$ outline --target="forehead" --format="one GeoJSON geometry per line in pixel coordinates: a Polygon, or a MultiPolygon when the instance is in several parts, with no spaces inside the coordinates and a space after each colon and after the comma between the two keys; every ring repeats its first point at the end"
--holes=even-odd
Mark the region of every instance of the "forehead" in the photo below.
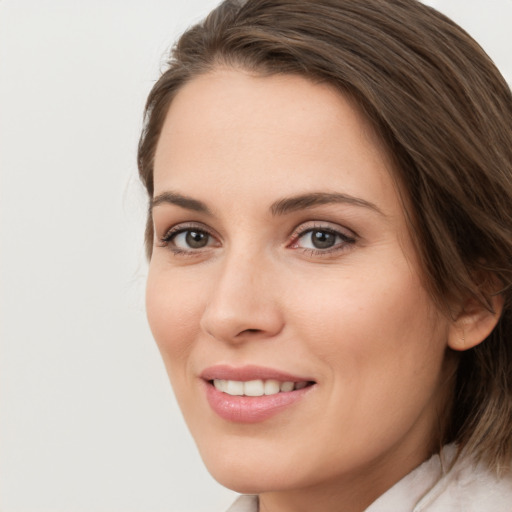
{"type": "Polygon", "coordinates": [[[346,173],[352,170],[363,177],[366,165],[373,164],[387,174],[393,170],[387,152],[372,126],[363,115],[352,100],[327,84],[317,84],[304,77],[293,75],[262,76],[235,69],[220,69],[197,77],[181,88],[172,102],[165,120],[155,154],[155,178],[156,186],[172,177],[177,178],[180,170],[185,169],[190,180],[197,179],[196,173],[202,173],[204,179],[213,171],[238,169],[238,175],[243,174],[245,179],[249,179],[251,173],[241,173],[242,169],[252,168],[257,174],[275,172],[285,166],[289,173],[304,179],[328,166],[329,161],[336,160],[336,165],[343,167],[346,173]],[[304,164],[297,167],[299,155],[304,164]]]}

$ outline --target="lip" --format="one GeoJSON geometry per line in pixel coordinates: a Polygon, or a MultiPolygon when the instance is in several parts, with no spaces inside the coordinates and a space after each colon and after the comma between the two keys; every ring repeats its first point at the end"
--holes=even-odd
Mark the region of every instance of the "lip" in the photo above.
{"type": "Polygon", "coordinates": [[[273,379],[282,382],[292,381],[294,382],[309,381],[313,381],[313,379],[307,377],[295,375],[275,369],[252,365],[248,365],[241,367],[234,367],[227,365],[217,365],[205,369],[200,375],[201,378],[208,381],[217,379],[241,381],[260,380],[266,380],[273,379]]]}
{"type": "Polygon", "coordinates": [[[283,382],[304,382],[314,382],[312,379],[294,375],[274,369],[249,365],[242,367],[233,367],[225,365],[218,365],[206,369],[199,375],[203,381],[207,400],[213,411],[224,420],[236,423],[256,423],[264,421],[282,412],[298,403],[314,388],[315,384],[293,391],[255,397],[229,395],[218,390],[214,387],[211,381],[217,379],[242,381],[274,379],[283,382]]]}

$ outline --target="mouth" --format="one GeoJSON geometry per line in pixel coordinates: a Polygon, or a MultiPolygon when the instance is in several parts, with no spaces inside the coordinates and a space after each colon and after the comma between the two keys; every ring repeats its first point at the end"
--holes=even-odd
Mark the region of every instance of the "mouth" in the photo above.
{"type": "Polygon", "coordinates": [[[269,396],[303,389],[314,384],[314,381],[285,381],[281,382],[277,380],[273,379],[264,380],[260,379],[245,381],[218,379],[214,379],[209,381],[217,390],[232,396],[243,396],[254,397],[269,396]]]}
{"type": "Polygon", "coordinates": [[[302,401],[317,384],[313,380],[270,369],[252,366],[237,368],[226,366],[215,366],[204,371],[200,376],[205,384],[206,398],[212,410],[224,420],[237,423],[255,423],[264,421],[302,401]]]}

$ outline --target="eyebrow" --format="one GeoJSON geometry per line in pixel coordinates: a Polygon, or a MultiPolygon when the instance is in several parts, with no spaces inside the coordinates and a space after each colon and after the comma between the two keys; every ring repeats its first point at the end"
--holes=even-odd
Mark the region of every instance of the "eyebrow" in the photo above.
{"type": "MultiPolygon", "coordinates": [[[[383,216],[386,216],[375,204],[360,198],[345,194],[338,193],[314,192],[283,198],[276,201],[271,205],[270,210],[273,216],[280,216],[300,210],[308,209],[327,204],[347,204],[367,208],[376,212],[383,216]]],[[[166,191],[153,198],[150,203],[150,214],[154,208],[162,204],[173,204],[185,209],[209,215],[213,215],[211,211],[203,202],[175,192],[166,191]]]]}
{"type": "Polygon", "coordinates": [[[185,196],[178,193],[168,191],[160,194],[151,199],[149,207],[150,213],[157,206],[163,204],[171,204],[176,205],[182,208],[201,213],[212,215],[211,212],[204,202],[185,196]]]}
{"type": "Polygon", "coordinates": [[[317,192],[315,193],[308,193],[296,196],[281,199],[273,203],[271,207],[271,211],[272,215],[277,216],[284,215],[299,210],[313,208],[317,206],[328,204],[348,204],[373,210],[383,216],[385,215],[376,205],[366,200],[349,195],[340,193],[333,193],[317,192]]]}

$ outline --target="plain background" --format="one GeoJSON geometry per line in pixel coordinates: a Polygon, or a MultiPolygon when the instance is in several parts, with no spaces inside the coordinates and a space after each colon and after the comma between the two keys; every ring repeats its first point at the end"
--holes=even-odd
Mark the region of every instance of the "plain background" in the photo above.
{"type": "MultiPolygon", "coordinates": [[[[178,34],[217,4],[217,0],[6,0],[0,1],[0,370],[0,511],[5,512],[161,512],[209,512],[225,510],[235,495],[216,484],[203,467],[178,410],[144,317],[145,264],[142,239],[146,203],[137,178],[135,159],[144,101],[162,66],[164,54],[178,34]]],[[[512,83],[512,0],[433,0],[428,2],[456,20],[478,40],[512,83]]]]}

